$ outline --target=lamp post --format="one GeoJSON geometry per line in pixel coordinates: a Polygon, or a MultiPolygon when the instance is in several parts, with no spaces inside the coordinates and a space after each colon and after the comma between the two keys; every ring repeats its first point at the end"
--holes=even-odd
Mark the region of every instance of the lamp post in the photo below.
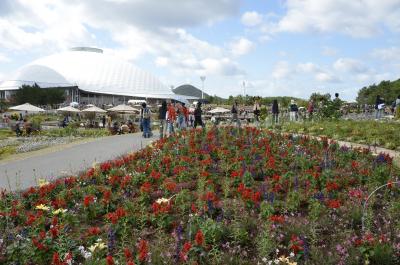
{"type": "Polygon", "coordinates": [[[204,99],[204,82],[206,78],[206,76],[200,76],[200,78],[202,82],[202,92],[201,90],[202,94],[202,99],[204,99]]]}

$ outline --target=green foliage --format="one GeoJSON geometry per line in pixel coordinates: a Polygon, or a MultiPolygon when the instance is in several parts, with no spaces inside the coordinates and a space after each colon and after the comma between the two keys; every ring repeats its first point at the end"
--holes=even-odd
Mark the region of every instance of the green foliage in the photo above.
{"type": "Polygon", "coordinates": [[[400,130],[398,129],[399,125],[395,123],[388,122],[368,121],[338,120],[330,121],[332,120],[322,120],[317,122],[291,123],[286,123],[282,125],[282,130],[287,132],[313,135],[315,136],[319,136],[323,135],[336,140],[340,140],[352,142],[369,145],[374,145],[386,147],[392,149],[400,148],[400,130]]]}
{"type": "Polygon", "coordinates": [[[23,104],[28,102],[34,105],[52,105],[62,103],[65,99],[64,91],[61,89],[41,89],[36,83],[32,86],[26,85],[22,85],[16,92],[13,99],[16,104],[23,104]]]}
{"type": "Polygon", "coordinates": [[[395,81],[381,81],[378,85],[374,84],[368,87],[364,87],[358,92],[357,101],[358,103],[363,104],[375,104],[376,96],[379,95],[384,98],[384,102],[385,101],[387,105],[392,105],[391,104],[400,94],[400,79],[399,79],[395,81]]]}
{"type": "Polygon", "coordinates": [[[275,249],[276,243],[271,236],[270,232],[269,234],[269,229],[267,225],[265,225],[265,226],[262,233],[257,236],[256,240],[255,240],[258,253],[260,257],[268,257],[273,253],[275,249]]]}

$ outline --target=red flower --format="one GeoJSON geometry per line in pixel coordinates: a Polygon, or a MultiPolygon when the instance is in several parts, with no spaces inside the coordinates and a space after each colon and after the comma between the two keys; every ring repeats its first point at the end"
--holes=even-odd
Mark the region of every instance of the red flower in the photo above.
{"type": "Polygon", "coordinates": [[[156,180],[157,180],[161,177],[161,173],[157,171],[153,170],[152,171],[150,174],[150,176],[156,180]]]}
{"type": "Polygon", "coordinates": [[[341,205],[340,201],[338,200],[331,199],[333,200],[329,200],[328,203],[328,207],[334,209],[336,209],[340,207],[341,205]]]}
{"type": "Polygon", "coordinates": [[[151,190],[151,184],[150,182],[147,182],[143,183],[143,184],[140,189],[141,191],[141,192],[145,193],[149,193],[151,190]]]}
{"type": "Polygon", "coordinates": [[[101,229],[98,227],[90,227],[88,230],[89,235],[93,236],[96,235],[100,234],[101,233],[101,229]]]}
{"type": "Polygon", "coordinates": [[[148,245],[147,241],[142,239],[143,240],[140,240],[138,248],[139,252],[139,260],[141,261],[145,261],[147,259],[148,251],[148,245]]]}
{"type": "Polygon", "coordinates": [[[84,197],[84,201],[83,203],[85,207],[87,207],[94,202],[94,197],[93,195],[89,195],[84,197]]]}
{"type": "Polygon", "coordinates": [[[283,215],[273,215],[269,217],[270,221],[277,223],[282,223],[280,224],[284,223],[285,219],[283,215]]]}
{"type": "Polygon", "coordinates": [[[204,236],[201,230],[198,230],[198,231],[195,236],[195,238],[196,244],[200,246],[204,244],[204,236]]]}
{"type": "Polygon", "coordinates": [[[191,211],[192,213],[196,213],[197,211],[196,205],[193,203],[191,205],[191,211]]]}
{"type": "Polygon", "coordinates": [[[105,162],[100,165],[100,170],[103,172],[109,171],[112,167],[112,166],[111,162],[105,162]]]}
{"type": "Polygon", "coordinates": [[[335,182],[327,182],[326,187],[327,191],[329,192],[334,190],[338,190],[339,189],[339,185],[335,182]]]}
{"type": "Polygon", "coordinates": [[[114,265],[115,264],[112,256],[110,255],[109,254],[106,258],[107,265],[114,265]]]}
{"type": "Polygon", "coordinates": [[[103,202],[106,204],[108,204],[110,201],[112,193],[111,190],[104,190],[103,193],[103,202]]]}
{"type": "Polygon", "coordinates": [[[50,232],[52,236],[52,237],[54,240],[57,236],[58,238],[59,231],[57,227],[58,226],[53,226],[50,230],[50,232]]]}
{"type": "Polygon", "coordinates": [[[53,255],[52,259],[52,263],[50,264],[55,265],[61,265],[62,263],[59,257],[59,255],[56,251],[53,255]]]}
{"type": "Polygon", "coordinates": [[[182,262],[183,261],[187,261],[188,257],[187,255],[190,250],[192,246],[190,242],[185,242],[185,244],[183,246],[182,250],[179,255],[182,262]]]}
{"type": "Polygon", "coordinates": [[[124,251],[124,253],[126,260],[131,260],[132,258],[132,252],[127,248],[125,248],[124,251]]]}
{"type": "Polygon", "coordinates": [[[261,194],[258,190],[256,193],[255,191],[252,195],[252,200],[255,204],[256,203],[260,202],[261,198],[261,194]]]}

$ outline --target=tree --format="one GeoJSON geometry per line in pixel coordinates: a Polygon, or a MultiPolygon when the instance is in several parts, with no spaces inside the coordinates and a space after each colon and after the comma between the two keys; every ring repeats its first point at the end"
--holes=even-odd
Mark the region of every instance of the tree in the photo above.
{"type": "Polygon", "coordinates": [[[368,87],[364,87],[359,90],[358,95],[356,100],[360,104],[368,104],[372,105],[376,103],[375,102],[377,95],[379,95],[384,98],[385,103],[389,105],[400,95],[400,79],[394,81],[381,81],[378,85],[374,84],[368,87]]]}
{"type": "Polygon", "coordinates": [[[36,83],[32,86],[26,85],[22,85],[17,91],[14,96],[14,100],[16,104],[23,104],[28,102],[34,105],[52,105],[62,103],[65,99],[64,90],[55,88],[50,89],[50,88],[46,89],[40,88],[36,83]]]}

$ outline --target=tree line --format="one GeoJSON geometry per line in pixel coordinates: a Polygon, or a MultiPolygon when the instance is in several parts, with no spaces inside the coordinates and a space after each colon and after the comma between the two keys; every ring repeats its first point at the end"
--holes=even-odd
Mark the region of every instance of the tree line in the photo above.
{"type": "Polygon", "coordinates": [[[357,102],[361,104],[371,104],[369,105],[375,104],[375,102],[377,95],[381,96],[384,100],[387,105],[391,105],[394,100],[400,95],[400,79],[393,81],[381,81],[378,85],[374,84],[367,87],[363,87],[358,93],[357,102]]]}

